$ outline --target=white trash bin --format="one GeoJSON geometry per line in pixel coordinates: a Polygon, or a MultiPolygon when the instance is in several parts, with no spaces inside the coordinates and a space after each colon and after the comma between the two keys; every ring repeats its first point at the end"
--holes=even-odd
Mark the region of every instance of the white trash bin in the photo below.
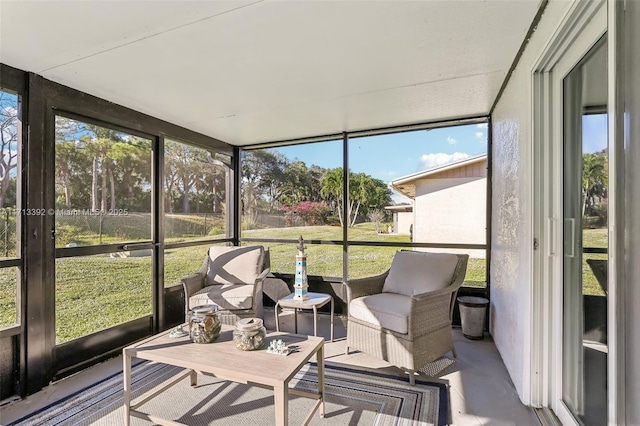
{"type": "Polygon", "coordinates": [[[482,340],[483,338],[484,326],[486,311],[489,301],[488,299],[482,297],[466,296],[461,296],[457,298],[459,306],[461,321],[463,335],[468,339],[477,340],[482,340]]]}

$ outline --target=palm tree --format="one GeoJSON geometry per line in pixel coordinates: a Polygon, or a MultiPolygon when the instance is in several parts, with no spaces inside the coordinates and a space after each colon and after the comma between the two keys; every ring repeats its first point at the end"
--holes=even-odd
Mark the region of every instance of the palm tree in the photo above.
{"type": "Polygon", "coordinates": [[[596,153],[589,153],[583,154],[582,190],[583,200],[583,215],[588,214],[592,214],[597,200],[600,201],[607,196],[608,178],[608,164],[606,151],[596,153]]]}

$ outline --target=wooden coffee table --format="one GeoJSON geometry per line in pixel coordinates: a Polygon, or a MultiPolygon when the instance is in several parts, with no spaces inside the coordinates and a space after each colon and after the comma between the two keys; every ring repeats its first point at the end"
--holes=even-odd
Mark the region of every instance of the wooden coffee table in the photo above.
{"type": "Polygon", "coordinates": [[[307,425],[318,408],[320,416],[324,418],[324,338],[277,332],[267,334],[266,348],[272,340],[282,339],[289,345],[296,345],[298,350],[286,356],[271,354],[264,349],[253,351],[242,351],[237,349],[232,339],[233,326],[223,325],[220,336],[213,344],[193,344],[188,337],[170,338],[166,332],[129,346],[123,349],[124,393],[124,415],[125,425],[130,426],[130,416],[138,417],[162,425],[178,425],[175,421],[159,418],[155,415],[137,410],[140,406],[189,375],[192,387],[197,384],[197,372],[211,375],[229,381],[272,388],[274,392],[276,425],[288,425],[288,393],[318,400],[303,423],[307,425]],[[131,367],[133,358],[137,358],[185,368],[187,370],[179,374],[170,383],[158,390],[139,397],[135,402],[131,400],[131,367]],[[310,359],[314,355],[316,355],[318,377],[318,393],[289,389],[288,384],[295,375],[310,359]]]}

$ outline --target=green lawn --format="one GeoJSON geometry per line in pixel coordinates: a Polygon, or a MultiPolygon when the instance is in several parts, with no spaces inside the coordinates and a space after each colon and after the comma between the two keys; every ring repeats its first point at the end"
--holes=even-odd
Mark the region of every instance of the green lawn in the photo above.
{"type": "MultiPolygon", "coordinates": [[[[82,257],[56,259],[56,330],[58,343],[97,331],[151,313],[151,257],[112,258],[108,254],[82,257]]],[[[350,246],[349,251],[350,266],[349,278],[363,277],[380,273],[389,267],[397,247],[382,247],[350,246]]],[[[201,265],[207,250],[207,245],[165,250],[165,287],[179,284],[180,278],[196,271],[201,265]]],[[[342,277],[342,245],[308,244],[308,271],[310,275],[342,277]]],[[[342,240],[342,228],[338,226],[316,226],[292,228],[243,231],[243,237],[297,239],[301,235],[307,240],[342,240]]],[[[0,269],[0,328],[15,324],[16,269],[12,268],[0,269]]],[[[284,273],[294,273],[295,265],[296,244],[265,243],[270,248],[272,271],[284,273]]],[[[408,236],[377,234],[372,224],[361,224],[349,229],[349,240],[408,242],[408,236]]],[[[484,286],[485,259],[470,259],[465,285],[472,286],[484,286]]]]}
{"type": "MultiPolygon", "coordinates": [[[[590,259],[608,260],[608,254],[584,254],[582,270],[583,274],[583,293],[589,295],[605,295],[604,291],[598,282],[592,270],[585,260],[590,259]]],[[[583,229],[583,247],[596,248],[608,248],[608,237],[607,228],[601,229],[583,229]]]]}
{"type": "Polygon", "coordinates": [[[60,343],[116,325],[152,313],[151,257],[112,258],[108,255],[88,256],[56,259],[56,342],[60,343]]]}

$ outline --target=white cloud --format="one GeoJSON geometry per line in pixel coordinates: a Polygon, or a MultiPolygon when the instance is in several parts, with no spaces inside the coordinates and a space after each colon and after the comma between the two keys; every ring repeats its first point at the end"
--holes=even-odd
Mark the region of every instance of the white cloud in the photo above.
{"type": "Polygon", "coordinates": [[[488,123],[479,123],[481,124],[477,124],[477,128],[482,129],[487,129],[488,127],[488,123]]]}
{"type": "Polygon", "coordinates": [[[454,152],[456,153],[450,154],[443,153],[423,154],[420,158],[420,165],[421,169],[425,170],[430,169],[447,164],[463,160],[470,157],[470,155],[466,153],[454,152]]]}
{"type": "Polygon", "coordinates": [[[483,132],[480,131],[475,133],[475,136],[480,139],[484,138],[484,132],[483,132]]]}
{"type": "Polygon", "coordinates": [[[454,145],[457,144],[457,140],[453,138],[450,136],[447,137],[447,141],[450,145],[454,145]]]}

